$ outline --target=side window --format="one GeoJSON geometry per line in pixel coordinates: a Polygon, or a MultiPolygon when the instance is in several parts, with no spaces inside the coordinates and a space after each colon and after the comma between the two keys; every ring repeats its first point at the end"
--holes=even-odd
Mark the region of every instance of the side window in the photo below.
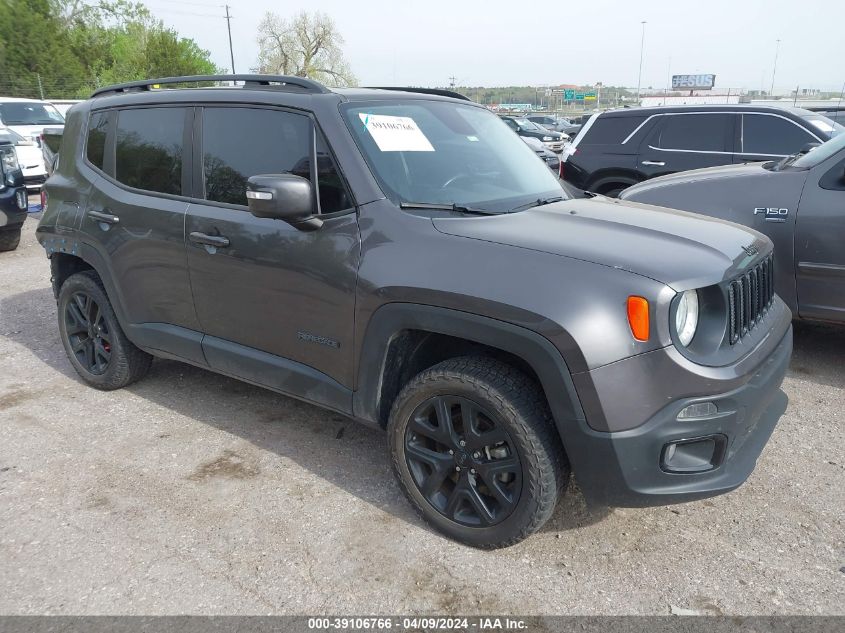
{"type": "Polygon", "coordinates": [[[248,178],[254,175],[290,173],[310,179],[310,164],[312,127],[310,119],[303,115],[274,110],[238,107],[208,107],[203,109],[203,136],[202,143],[205,198],[212,201],[246,206],[246,187],[248,178]]]}
{"type": "Polygon", "coordinates": [[[353,206],[347,190],[322,134],[318,132],[316,139],[316,149],[320,210],[322,214],[327,214],[345,210],[353,206]]]}
{"type": "Polygon", "coordinates": [[[186,115],[185,108],[167,107],[120,110],[118,114],[116,141],[116,180],[128,186],[153,192],[181,195],[183,144],[183,132],[186,115]]]}
{"type": "Polygon", "coordinates": [[[506,124],[513,130],[516,131],[518,128],[518,124],[517,126],[516,122],[511,119],[503,119],[506,124]]]}
{"type": "Polygon", "coordinates": [[[726,151],[726,141],[733,115],[728,113],[724,114],[695,114],[667,115],[663,117],[663,125],[657,146],[664,149],[678,149],[698,151],[726,151]]]}
{"type": "Polygon", "coordinates": [[[86,144],[86,157],[91,164],[101,170],[104,166],[105,147],[108,121],[108,112],[99,112],[91,115],[89,122],[87,139],[86,144]]]}
{"type": "Polygon", "coordinates": [[[759,114],[742,114],[742,139],[743,153],[753,154],[788,155],[798,152],[808,143],[819,141],[797,125],[778,116],[759,114]]]}

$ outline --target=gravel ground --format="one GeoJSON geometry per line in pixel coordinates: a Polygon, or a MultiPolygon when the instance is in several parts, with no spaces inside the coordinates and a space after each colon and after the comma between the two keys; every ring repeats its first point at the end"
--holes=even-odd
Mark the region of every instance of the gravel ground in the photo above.
{"type": "Polygon", "coordinates": [[[104,393],[83,386],[68,363],[59,342],[47,260],[34,238],[35,219],[28,219],[20,249],[0,256],[0,614],[350,613],[535,614],[845,614],[845,423],[842,416],[845,349],[845,329],[798,325],[792,366],[784,386],[792,402],[749,481],[735,493],[695,503],[646,509],[587,509],[577,490],[568,494],[542,532],[507,550],[480,552],[443,539],[418,521],[391,478],[383,435],[311,406],[188,365],[157,360],[146,380],[120,392],[104,393]]]}

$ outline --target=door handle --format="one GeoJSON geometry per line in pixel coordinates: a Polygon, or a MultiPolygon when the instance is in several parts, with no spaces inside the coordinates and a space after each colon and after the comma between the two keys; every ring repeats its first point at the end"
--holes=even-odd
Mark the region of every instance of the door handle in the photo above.
{"type": "Polygon", "coordinates": [[[665,161],[654,161],[646,160],[641,162],[642,165],[651,166],[665,166],[665,161]]]}
{"type": "Polygon", "coordinates": [[[230,244],[230,240],[224,236],[219,236],[209,235],[199,232],[191,232],[189,235],[189,239],[192,243],[221,248],[228,247],[230,244]]]}
{"type": "Polygon", "coordinates": [[[88,210],[88,216],[100,222],[108,224],[119,224],[119,217],[116,216],[109,213],[105,210],[101,211],[92,211],[88,210]]]}

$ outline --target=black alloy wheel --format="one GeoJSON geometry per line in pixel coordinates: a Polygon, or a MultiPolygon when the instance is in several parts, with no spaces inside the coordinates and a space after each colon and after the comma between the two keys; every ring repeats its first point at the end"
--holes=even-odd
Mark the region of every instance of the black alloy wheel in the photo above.
{"type": "Polygon", "coordinates": [[[65,308],[64,315],[66,331],[71,350],[81,366],[93,375],[101,375],[105,373],[111,360],[112,335],[110,331],[103,312],[94,298],[84,291],[78,291],[72,295],[65,308]]]}
{"type": "Polygon", "coordinates": [[[488,411],[468,398],[444,395],[432,397],[419,405],[413,413],[405,434],[405,454],[407,465],[416,486],[425,499],[440,513],[456,523],[472,527],[487,527],[497,524],[509,516],[518,505],[522,483],[522,467],[511,437],[488,411]]]}

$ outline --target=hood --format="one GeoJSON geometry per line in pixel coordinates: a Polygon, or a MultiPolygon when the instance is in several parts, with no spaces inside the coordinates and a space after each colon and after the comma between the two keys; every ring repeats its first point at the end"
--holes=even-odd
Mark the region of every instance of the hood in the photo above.
{"type": "Polygon", "coordinates": [[[611,199],[599,196],[592,199],[569,200],[516,213],[482,217],[438,218],[432,220],[436,229],[446,234],[529,249],[581,260],[638,274],[666,284],[677,290],[705,287],[734,276],[771,250],[771,242],[760,233],[731,223],[689,213],[611,199]]]}
{"type": "Polygon", "coordinates": [[[44,164],[42,150],[36,146],[14,145],[19,165],[23,169],[39,169],[44,170],[44,164]]]}
{"type": "Polygon", "coordinates": [[[520,129],[519,134],[522,135],[535,138],[540,139],[547,136],[551,137],[556,140],[561,139],[563,135],[561,133],[551,130],[538,131],[534,130],[526,130],[520,129]]]}
{"type": "Polygon", "coordinates": [[[626,189],[620,195],[621,199],[626,199],[634,193],[639,192],[651,191],[665,187],[685,183],[704,182],[714,180],[721,181],[734,178],[745,178],[751,175],[771,172],[762,166],[766,163],[755,162],[741,164],[720,166],[679,172],[647,180],[626,189]]]}

